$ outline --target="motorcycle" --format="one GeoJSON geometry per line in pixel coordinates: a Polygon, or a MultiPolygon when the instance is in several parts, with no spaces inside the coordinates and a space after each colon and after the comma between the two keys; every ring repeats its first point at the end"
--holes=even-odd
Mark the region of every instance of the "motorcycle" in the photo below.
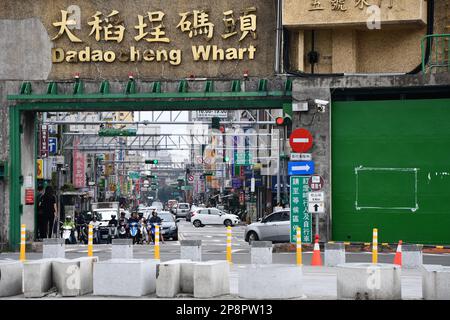
{"type": "Polygon", "coordinates": [[[88,236],[87,225],[85,224],[80,224],[76,226],[79,227],[79,231],[80,230],[78,235],[78,239],[81,243],[88,244],[88,236]]]}
{"type": "Polygon", "coordinates": [[[144,240],[147,243],[149,243],[149,235],[148,233],[146,224],[143,222],[141,222],[140,227],[141,240],[141,244],[144,244],[144,240]]]}
{"type": "Polygon", "coordinates": [[[118,236],[118,228],[113,224],[108,226],[109,228],[108,243],[110,244],[112,243],[112,239],[116,239],[118,236]]]}
{"type": "Polygon", "coordinates": [[[62,237],[65,241],[65,244],[74,244],[73,238],[74,240],[73,233],[74,231],[72,227],[66,226],[61,223],[61,229],[62,237]]]}
{"type": "MultiPolygon", "coordinates": [[[[155,235],[156,225],[158,225],[160,230],[160,235],[161,233],[161,229],[162,229],[160,224],[152,223],[148,226],[150,238],[153,243],[155,242],[155,235]]],[[[161,240],[161,237],[160,238],[161,240]]]]}
{"type": "Polygon", "coordinates": [[[99,227],[99,225],[94,225],[93,228],[93,243],[95,244],[99,244],[100,240],[99,227]]]}
{"type": "Polygon", "coordinates": [[[133,240],[133,244],[138,243],[139,243],[140,239],[140,232],[139,227],[140,227],[138,222],[131,222],[130,225],[130,235],[133,240]]]}

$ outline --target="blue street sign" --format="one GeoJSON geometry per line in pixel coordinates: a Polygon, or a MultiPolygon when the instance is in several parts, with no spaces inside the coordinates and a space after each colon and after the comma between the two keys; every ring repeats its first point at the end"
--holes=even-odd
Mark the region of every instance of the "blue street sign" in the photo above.
{"type": "Polygon", "coordinates": [[[48,142],[49,153],[52,154],[56,154],[57,152],[57,138],[55,137],[49,137],[48,142]]]}
{"type": "Polygon", "coordinates": [[[302,162],[289,162],[288,165],[288,175],[292,176],[293,175],[310,175],[314,174],[315,166],[313,161],[306,161],[302,162]]]}

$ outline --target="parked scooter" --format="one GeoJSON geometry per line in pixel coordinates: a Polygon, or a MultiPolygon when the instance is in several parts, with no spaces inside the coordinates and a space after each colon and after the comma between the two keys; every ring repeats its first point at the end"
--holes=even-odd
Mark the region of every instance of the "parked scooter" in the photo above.
{"type": "Polygon", "coordinates": [[[149,233],[151,240],[152,243],[156,242],[155,241],[155,237],[156,225],[158,225],[161,233],[161,225],[156,223],[151,223],[148,227],[149,233]]]}
{"type": "Polygon", "coordinates": [[[60,222],[61,226],[61,235],[62,239],[64,239],[66,244],[75,244],[75,226],[73,222],[72,221],[70,216],[67,216],[64,223],[60,222]]]}
{"type": "Polygon", "coordinates": [[[85,224],[79,224],[81,225],[77,225],[77,226],[79,230],[78,236],[78,240],[80,243],[87,244],[88,242],[88,232],[87,225],[85,224]]]}
{"type": "Polygon", "coordinates": [[[133,240],[133,244],[139,243],[140,241],[141,236],[140,235],[140,227],[138,222],[131,222],[130,225],[130,230],[129,228],[130,235],[133,240]]]}

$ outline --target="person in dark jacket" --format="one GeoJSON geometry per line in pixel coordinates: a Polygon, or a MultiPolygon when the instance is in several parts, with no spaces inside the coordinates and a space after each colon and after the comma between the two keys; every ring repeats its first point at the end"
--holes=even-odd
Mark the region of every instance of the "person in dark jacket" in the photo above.
{"type": "Polygon", "coordinates": [[[43,216],[44,221],[43,228],[43,236],[46,237],[51,238],[52,232],[56,232],[53,227],[59,223],[57,213],[56,197],[51,186],[47,186],[41,200],[41,208],[43,216]]]}
{"type": "Polygon", "coordinates": [[[37,189],[38,192],[36,196],[37,210],[37,214],[38,232],[37,239],[42,239],[46,237],[46,231],[45,224],[47,220],[44,216],[42,208],[42,200],[44,193],[44,189],[42,185],[39,185],[37,189]]]}

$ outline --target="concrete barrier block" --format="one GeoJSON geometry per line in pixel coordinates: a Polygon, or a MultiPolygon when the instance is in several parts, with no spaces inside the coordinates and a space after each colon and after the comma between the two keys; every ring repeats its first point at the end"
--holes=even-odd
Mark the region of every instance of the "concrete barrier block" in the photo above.
{"type": "Polygon", "coordinates": [[[98,262],[98,257],[83,257],[71,260],[67,259],[61,260],[56,260],[52,262],[52,273],[53,283],[56,287],[59,293],[64,297],[79,296],[91,293],[93,292],[93,269],[94,263],[98,262]]]}
{"type": "Polygon", "coordinates": [[[194,267],[194,298],[210,298],[223,295],[226,295],[230,293],[229,278],[229,263],[226,261],[210,261],[204,262],[196,263],[194,267]]]}
{"type": "Polygon", "coordinates": [[[0,297],[5,297],[14,296],[22,294],[23,290],[23,263],[19,261],[0,260],[0,297]]]}
{"type": "Polygon", "coordinates": [[[65,240],[60,238],[50,238],[48,239],[43,239],[43,259],[56,258],[65,258],[65,240]]]}
{"type": "Polygon", "coordinates": [[[352,263],[337,265],[337,299],[344,299],[379,300],[397,300],[401,299],[401,267],[391,264],[352,263]]]}
{"type": "Polygon", "coordinates": [[[272,243],[271,241],[253,241],[251,244],[251,263],[254,264],[272,264],[272,252],[273,248],[272,243]]]}
{"type": "Polygon", "coordinates": [[[182,293],[193,294],[194,292],[194,276],[195,264],[198,262],[195,262],[187,260],[183,260],[183,262],[181,262],[181,266],[180,289],[182,293]]]}
{"type": "Polygon", "coordinates": [[[156,289],[156,268],[160,261],[152,259],[111,259],[113,260],[102,261],[95,263],[93,277],[94,282],[93,295],[110,296],[123,296],[138,297],[155,293],[156,289]]]}
{"type": "Polygon", "coordinates": [[[133,259],[133,246],[132,239],[113,239],[112,242],[112,248],[111,259],[133,259]]]}
{"type": "Polygon", "coordinates": [[[439,265],[422,265],[422,287],[423,299],[428,300],[450,300],[450,267],[446,267],[439,265]]]}
{"type": "Polygon", "coordinates": [[[181,244],[180,251],[180,259],[186,260],[186,259],[194,261],[202,261],[201,240],[181,240],[180,243],[181,244]]]}
{"type": "Polygon", "coordinates": [[[414,244],[412,245],[402,245],[402,267],[406,269],[417,269],[423,266],[423,255],[422,250],[423,246],[414,244]]]}
{"type": "Polygon", "coordinates": [[[340,264],[344,264],[346,262],[345,249],[345,245],[342,243],[325,243],[324,261],[324,265],[330,267],[335,267],[340,264]]]}
{"type": "Polygon", "coordinates": [[[243,298],[250,299],[288,299],[302,297],[303,295],[303,285],[302,287],[303,275],[302,268],[297,266],[289,265],[281,265],[273,264],[271,265],[262,265],[240,266],[238,270],[238,295],[243,298]]]}
{"type": "Polygon", "coordinates": [[[43,297],[52,287],[52,262],[56,259],[41,259],[39,260],[32,260],[24,262],[23,284],[24,296],[27,298],[34,298],[43,297]]]}

